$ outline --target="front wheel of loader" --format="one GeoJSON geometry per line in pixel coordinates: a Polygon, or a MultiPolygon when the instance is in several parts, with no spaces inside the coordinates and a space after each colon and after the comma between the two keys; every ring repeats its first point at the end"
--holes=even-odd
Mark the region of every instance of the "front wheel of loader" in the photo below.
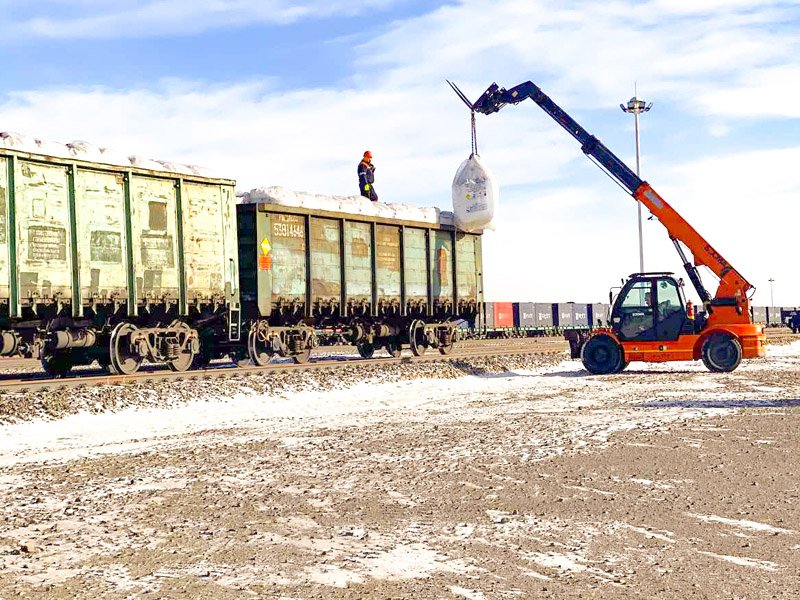
{"type": "Polygon", "coordinates": [[[703,362],[708,369],[713,372],[730,372],[736,369],[740,363],[742,358],[742,350],[740,342],[733,335],[726,333],[713,333],[703,343],[701,350],[701,357],[703,362]]]}
{"type": "Polygon", "coordinates": [[[623,352],[621,346],[613,339],[606,335],[597,335],[589,338],[583,346],[581,353],[581,358],[584,366],[591,374],[607,374],[618,372],[623,362],[623,352]]]}

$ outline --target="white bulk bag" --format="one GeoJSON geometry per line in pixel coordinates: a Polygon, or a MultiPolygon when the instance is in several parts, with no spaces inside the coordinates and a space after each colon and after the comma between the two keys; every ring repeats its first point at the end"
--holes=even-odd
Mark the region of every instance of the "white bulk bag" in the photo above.
{"type": "Polygon", "coordinates": [[[473,154],[462,163],[458,169],[452,184],[453,211],[457,228],[467,232],[476,232],[486,229],[493,229],[492,221],[495,213],[495,205],[499,197],[498,186],[491,171],[485,166],[477,154],[473,154]]]}

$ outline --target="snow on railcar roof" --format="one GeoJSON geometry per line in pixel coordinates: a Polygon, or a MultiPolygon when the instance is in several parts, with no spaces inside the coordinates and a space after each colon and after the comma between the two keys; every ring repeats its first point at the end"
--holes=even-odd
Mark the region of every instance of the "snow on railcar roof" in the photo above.
{"type": "Polygon", "coordinates": [[[204,167],[149,159],[134,155],[126,155],[108,148],[95,146],[89,142],[78,140],[66,144],[59,142],[38,139],[13,132],[0,132],[0,148],[57,158],[62,158],[110,165],[145,169],[149,170],[214,178],[225,178],[204,167]]]}
{"type": "Polygon", "coordinates": [[[433,207],[420,207],[402,204],[375,202],[361,196],[348,196],[326,195],[291,191],[280,186],[259,187],[250,191],[237,194],[240,203],[263,203],[284,206],[343,213],[444,225],[454,225],[453,213],[433,207]]]}

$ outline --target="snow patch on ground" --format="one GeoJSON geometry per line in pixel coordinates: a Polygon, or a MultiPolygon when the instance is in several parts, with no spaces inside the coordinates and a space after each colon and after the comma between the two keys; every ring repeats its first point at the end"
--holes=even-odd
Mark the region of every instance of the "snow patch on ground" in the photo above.
{"type": "Polygon", "coordinates": [[[703,515],[692,513],[687,513],[688,516],[692,517],[704,522],[711,522],[723,524],[754,531],[778,534],[778,533],[791,534],[796,533],[792,530],[776,527],[763,523],[747,520],[737,520],[714,515],[703,515]]]}
{"type": "Polygon", "coordinates": [[[770,561],[753,559],[751,558],[717,554],[705,551],[699,551],[700,554],[735,564],[746,567],[755,568],[767,571],[774,572],[779,570],[780,565],[770,561]]]}

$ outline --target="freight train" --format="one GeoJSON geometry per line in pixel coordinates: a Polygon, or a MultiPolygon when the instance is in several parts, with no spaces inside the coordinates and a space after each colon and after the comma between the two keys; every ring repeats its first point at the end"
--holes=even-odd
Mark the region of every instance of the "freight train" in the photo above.
{"type": "MultiPolygon", "coordinates": [[[[477,328],[477,335],[488,338],[531,337],[547,335],[558,335],[570,330],[589,330],[595,327],[608,325],[608,318],[611,305],[604,303],[578,303],[572,302],[560,303],[520,302],[485,302],[479,313],[477,328]]],[[[800,332],[800,308],[778,307],[751,307],[753,322],[770,327],[790,327],[796,333],[800,332]]]]}
{"type": "Polygon", "coordinates": [[[570,302],[562,303],[519,302],[486,302],[480,312],[477,328],[488,338],[512,337],[529,337],[549,335],[557,335],[571,329],[587,330],[607,322],[610,305],[601,303],[591,304],[570,302]]]}
{"type": "Polygon", "coordinates": [[[482,298],[481,235],[457,232],[451,220],[434,209],[396,210],[364,200],[306,206],[267,199],[238,205],[233,180],[211,177],[194,167],[123,157],[80,143],[65,145],[48,144],[3,133],[0,144],[0,356],[38,354],[45,372],[56,376],[95,361],[117,375],[135,373],[144,361],[165,363],[176,372],[198,367],[220,357],[263,364],[275,354],[305,363],[323,331],[333,331],[357,346],[362,356],[369,356],[380,346],[396,357],[405,344],[417,355],[432,347],[446,355],[453,347],[457,320],[475,321],[482,298]]]}

